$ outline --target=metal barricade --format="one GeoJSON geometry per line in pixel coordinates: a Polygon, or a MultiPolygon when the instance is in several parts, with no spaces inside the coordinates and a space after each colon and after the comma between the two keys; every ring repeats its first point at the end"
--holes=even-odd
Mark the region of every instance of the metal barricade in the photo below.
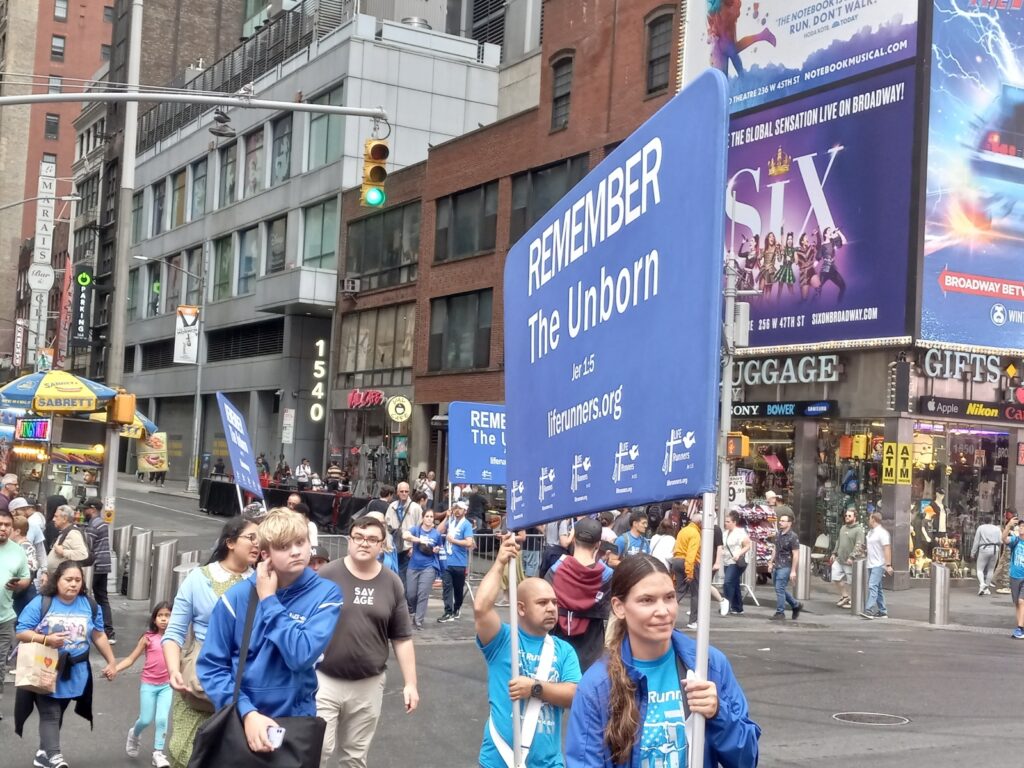
{"type": "Polygon", "coordinates": [[[948,565],[932,562],[930,566],[929,624],[944,625],[949,624],[950,574],[948,565]]]}
{"type": "Polygon", "coordinates": [[[862,558],[854,559],[853,566],[853,572],[851,588],[851,604],[850,608],[851,612],[855,617],[866,609],[867,591],[867,572],[866,559],[862,558]]]}
{"type": "Polygon", "coordinates": [[[150,569],[152,541],[153,535],[152,531],[144,531],[132,537],[129,563],[128,598],[132,600],[144,600],[150,597],[151,573],[150,569]]]}
{"type": "Polygon", "coordinates": [[[152,582],[150,594],[150,607],[151,611],[159,603],[173,600],[175,587],[174,570],[177,552],[177,540],[171,540],[160,543],[153,548],[152,569],[152,582]]]}
{"type": "Polygon", "coordinates": [[[322,534],[318,534],[318,545],[326,549],[331,561],[347,556],[348,544],[348,537],[344,535],[322,534]]]}
{"type": "Polygon", "coordinates": [[[799,557],[796,581],[796,594],[795,596],[798,601],[804,601],[810,599],[811,575],[813,561],[811,559],[811,548],[806,545],[800,545],[799,550],[799,557]]]}

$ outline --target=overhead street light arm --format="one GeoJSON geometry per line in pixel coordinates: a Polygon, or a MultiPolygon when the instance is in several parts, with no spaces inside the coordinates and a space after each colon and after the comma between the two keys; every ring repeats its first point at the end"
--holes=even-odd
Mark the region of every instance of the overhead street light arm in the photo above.
{"type": "Polygon", "coordinates": [[[147,263],[158,264],[162,263],[171,268],[176,270],[185,275],[193,279],[200,281],[204,279],[202,275],[198,275],[190,271],[168,261],[161,259],[156,259],[136,254],[137,255],[133,255],[133,259],[147,263]]]}
{"type": "Polygon", "coordinates": [[[63,196],[40,196],[32,197],[0,206],[0,211],[20,206],[30,202],[44,200],[58,200],[66,202],[77,202],[81,200],[81,197],[77,195],[67,195],[63,196]]]}
{"type": "Polygon", "coordinates": [[[176,92],[147,91],[143,92],[101,92],[26,94],[0,96],[0,106],[64,102],[101,102],[105,103],[156,102],[194,104],[204,104],[215,106],[334,114],[383,120],[388,121],[386,110],[382,107],[353,107],[305,102],[293,102],[257,99],[233,95],[214,96],[176,92]]]}

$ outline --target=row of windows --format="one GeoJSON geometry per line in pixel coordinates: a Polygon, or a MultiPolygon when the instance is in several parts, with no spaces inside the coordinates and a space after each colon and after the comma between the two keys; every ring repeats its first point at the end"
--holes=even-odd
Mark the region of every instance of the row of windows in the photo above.
{"type": "MultiPolygon", "coordinates": [[[[673,12],[669,11],[649,20],[646,25],[646,94],[655,95],[668,91],[670,82],[670,65],[674,17],[673,12]]],[[[556,131],[566,128],[569,122],[574,60],[571,54],[557,58],[552,64],[552,93],[551,130],[556,131]]]]}
{"type": "MultiPolygon", "coordinates": [[[[68,15],[69,4],[68,0],[54,0],[54,4],[53,19],[60,21],[67,21],[68,15]]],[[[113,22],[114,18],[114,10],[113,6],[103,6],[103,20],[106,22],[113,22]]]]}
{"type": "MultiPolygon", "coordinates": [[[[284,319],[277,319],[262,322],[214,330],[206,333],[205,346],[206,361],[210,363],[281,354],[283,350],[284,334],[284,319]]],[[[141,345],[141,363],[140,370],[144,372],[173,367],[174,339],[163,339],[141,345]]],[[[135,346],[125,348],[125,372],[134,371],[135,346]],[[129,366],[129,352],[131,357],[129,366]]]]}
{"type": "MultiPolygon", "coordinates": [[[[149,192],[150,214],[148,222],[145,217],[146,194],[139,192],[133,204],[133,243],[200,218],[209,211],[225,207],[288,180],[292,172],[293,115],[286,114],[217,149],[211,156],[199,159],[151,185],[149,192]],[[214,188],[210,189],[210,162],[216,163],[214,188]]],[[[338,115],[311,114],[304,126],[306,133],[304,169],[309,171],[337,161],[342,157],[344,128],[343,117],[338,115]]],[[[343,87],[339,86],[311,101],[315,103],[342,105],[343,87]]],[[[332,245],[329,250],[313,255],[323,261],[334,260],[334,249],[332,245]]]]}
{"type": "MultiPolygon", "coordinates": [[[[66,54],[66,36],[62,35],[51,35],[50,60],[56,62],[64,62],[66,54]]],[[[111,44],[101,44],[100,49],[101,59],[104,61],[110,61],[111,55],[111,44]]]]}

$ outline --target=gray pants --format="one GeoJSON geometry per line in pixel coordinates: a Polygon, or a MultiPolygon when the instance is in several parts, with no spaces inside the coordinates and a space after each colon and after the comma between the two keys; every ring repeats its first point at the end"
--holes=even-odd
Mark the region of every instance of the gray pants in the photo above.
{"type": "Polygon", "coordinates": [[[407,573],[406,596],[410,613],[412,613],[417,624],[422,624],[426,616],[428,601],[437,572],[432,568],[418,570],[409,569],[407,573]]]}
{"type": "Polygon", "coordinates": [[[11,650],[14,644],[15,628],[17,619],[15,618],[8,621],[0,622],[0,698],[2,698],[3,691],[8,669],[8,659],[11,650]]]}
{"type": "Polygon", "coordinates": [[[64,711],[71,699],[57,699],[47,695],[33,693],[39,717],[39,750],[45,751],[49,758],[61,752],[60,743],[60,732],[64,711]]]}
{"type": "Polygon", "coordinates": [[[991,586],[996,564],[999,553],[998,547],[984,546],[979,549],[977,560],[977,576],[981,590],[991,586]]]}

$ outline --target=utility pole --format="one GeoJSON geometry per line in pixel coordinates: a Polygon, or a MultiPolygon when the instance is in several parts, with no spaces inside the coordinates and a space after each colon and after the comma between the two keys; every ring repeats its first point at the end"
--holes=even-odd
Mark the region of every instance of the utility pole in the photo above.
{"type": "MultiPolygon", "coordinates": [[[[114,263],[105,370],[105,377],[108,384],[116,389],[124,380],[124,353],[127,307],[127,293],[132,225],[132,201],[135,183],[137,132],[138,124],[138,101],[126,101],[120,169],[120,184],[117,214],[116,250],[114,263]]],[[[116,483],[119,459],[120,437],[120,426],[108,422],[104,459],[106,469],[102,476],[102,492],[104,517],[107,521],[113,521],[116,505],[116,483]]],[[[143,0],[133,0],[130,20],[126,85],[128,94],[137,95],[139,90],[142,32],[143,0]]]]}

